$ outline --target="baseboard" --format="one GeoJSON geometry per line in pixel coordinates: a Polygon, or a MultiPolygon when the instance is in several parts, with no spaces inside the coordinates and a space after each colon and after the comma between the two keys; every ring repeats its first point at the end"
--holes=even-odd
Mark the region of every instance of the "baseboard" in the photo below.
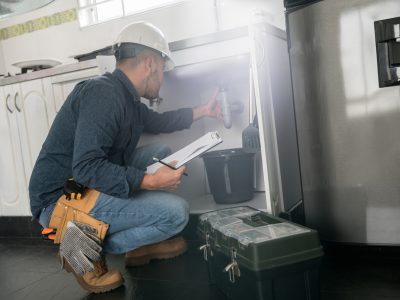
{"type": "Polygon", "coordinates": [[[0,237],[41,237],[41,226],[36,220],[32,220],[32,216],[0,216],[0,237]]]}
{"type": "MultiPolygon", "coordinates": [[[[36,220],[32,220],[32,217],[28,216],[0,216],[0,238],[9,237],[41,237],[41,226],[36,220]]],[[[182,233],[185,238],[189,240],[197,240],[198,238],[196,232],[198,218],[198,214],[191,214],[189,218],[188,224],[182,233]]]]}

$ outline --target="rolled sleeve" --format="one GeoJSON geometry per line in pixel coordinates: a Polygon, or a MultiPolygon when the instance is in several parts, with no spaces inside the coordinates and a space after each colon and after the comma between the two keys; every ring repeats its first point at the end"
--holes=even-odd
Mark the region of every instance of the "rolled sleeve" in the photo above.
{"type": "Polygon", "coordinates": [[[174,111],[170,111],[162,113],[158,113],[148,108],[142,103],[142,110],[145,117],[144,129],[146,132],[155,134],[162,133],[170,133],[176,131],[190,128],[193,122],[193,108],[182,108],[174,111]]]}

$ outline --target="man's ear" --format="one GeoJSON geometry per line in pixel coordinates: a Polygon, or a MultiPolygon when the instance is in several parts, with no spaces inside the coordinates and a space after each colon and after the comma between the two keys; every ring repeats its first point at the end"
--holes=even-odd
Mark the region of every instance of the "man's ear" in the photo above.
{"type": "Polygon", "coordinates": [[[144,60],[146,73],[151,74],[153,72],[154,66],[155,63],[154,58],[149,55],[150,56],[146,56],[144,60]]]}

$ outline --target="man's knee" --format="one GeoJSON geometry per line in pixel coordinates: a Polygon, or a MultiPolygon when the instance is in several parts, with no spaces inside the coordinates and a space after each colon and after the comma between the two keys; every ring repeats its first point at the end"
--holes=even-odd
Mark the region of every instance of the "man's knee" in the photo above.
{"type": "Polygon", "coordinates": [[[177,223],[178,223],[177,225],[180,229],[179,231],[183,230],[184,228],[187,224],[189,220],[189,206],[187,202],[185,200],[181,199],[180,205],[178,210],[177,223]]]}
{"type": "Polygon", "coordinates": [[[178,196],[172,194],[166,199],[165,199],[168,204],[168,223],[174,235],[175,234],[183,230],[187,224],[189,219],[189,205],[185,200],[178,196]]]}

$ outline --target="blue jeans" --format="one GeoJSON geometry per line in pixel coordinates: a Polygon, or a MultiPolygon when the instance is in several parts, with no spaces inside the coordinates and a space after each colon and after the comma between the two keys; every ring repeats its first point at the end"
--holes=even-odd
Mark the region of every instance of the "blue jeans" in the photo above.
{"type": "MultiPolygon", "coordinates": [[[[188,222],[189,212],[189,208],[187,202],[180,197],[171,193],[162,191],[152,191],[142,190],[134,193],[132,197],[127,199],[114,197],[101,193],[94,207],[89,214],[95,218],[109,224],[110,226],[103,244],[103,251],[107,253],[111,253],[115,254],[124,253],[137,248],[141,246],[155,243],[162,241],[182,231],[188,222]]],[[[152,163],[152,157],[163,158],[170,154],[170,149],[166,146],[154,144],[142,147],[136,149],[133,160],[130,164],[138,168],[144,168],[152,163]]],[[[47,228],[55,203],[43,209],[38,222],[43,226],[47,228]]]]}

